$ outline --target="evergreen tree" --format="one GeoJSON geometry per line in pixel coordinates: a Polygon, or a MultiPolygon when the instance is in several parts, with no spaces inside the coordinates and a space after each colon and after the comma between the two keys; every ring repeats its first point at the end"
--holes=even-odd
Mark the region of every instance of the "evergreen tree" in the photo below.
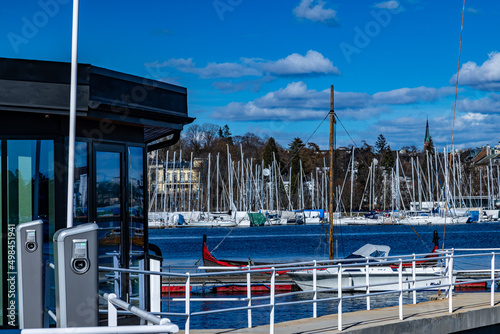
{"type": "Polygon", "coordinates": [[[380,134],[377,139],[376,143],[375,144],[376,153],[380,155],[383,155],[384,152],[387,148],[387,142],[385,138],[382,134],[380,134]]]}
{"type": "Polygon", "coordinates": [[[389,172],[394,166],[396,161],[394,153],[391,149],[390,146],[387,146],[387,147],[382,158],[382,160],[381,165],[384,167],[385,171],[389,172]]]}
{"type": "Polygon", "coordinates": [[[231,138],[232,134],[231,133],[228,125],[227,124],[223,126],[225,127],[220,128],[218,132],[219,138],[223,139],[227,139],[231,138]]]}
{"type": "Polygon", "coordinates": [[[428,140],[427,145],[425,145],[425,151],[429,153],[430,156],[433,156],[435,152],[435,149],[431,135],[428,140]]]}
{"type": "Polygon", "coordinates": [[[289,148],[291,156],[291,184],[291,188],[292,196],[297,190],[297,177],[300,170],[300,153],[301,149],[306,146],[300,138],[296,137],[289,145],[289,148]]]}
{"type": "Polygon", "coordinates": [[[279,158],[278,147],[273,137],[270,137],[267,142],[265,148],[264,146],[263,155],[264,166],[266,167],[271,165],[273,161],[273,152],[277,162],[280,162],[279,158]]]}

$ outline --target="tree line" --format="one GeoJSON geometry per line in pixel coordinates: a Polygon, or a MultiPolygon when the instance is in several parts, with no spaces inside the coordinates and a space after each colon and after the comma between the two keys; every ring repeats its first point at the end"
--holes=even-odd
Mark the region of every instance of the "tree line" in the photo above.
{"type": "MultiPolygon", "coordinates": [[[[201,159],[207,159],[210,153],[213,160],[218,154],[220,158],[219,170],[221,175],[226,175],[228,166],[228,153],[234,163],[241,163],[242,167],[250,161],[255,165],[265,168],[276,168],[282,178],[279,187],[282,208],[288,208],[287,201],[292,201],[294,209],[299,208],[302,202],[306,208],[319,207],[322,203],[313,197],[320,195],[313,192],[321,190],[321,197],[325,196],[324,184],[324,178],[329,179],[329,150],[323,150],[314,142],[305,143],[301,138],[297,137],[292,140],[284,148],[271,136],[262,137],[251,132],[240,135],[233,135],[228,125],[221,126],[209,123],[191,125],[182,134],[181,139],[174,145],[158,151],[159,161],[165,161],[168,150],[170,159],[176,151],[178,160],[189,161],[192,156],[201,159]],[[304,183],[314,183],[317,190],[311,191],[310,187],[305,192],[302,188],[304,183]],[[287,181],[290,192],[282,182],[287,181]],[[288,199],[287,191],[292,197],[288,199]]],[[[402,185],[401,202],[409,209],[409,202],[415,200],[407,184],[410,177],[415,178],[417,168],[423,179],[429,174],[428,169],[437,175],[436,180],[444,180],[445,170],[436,166],[435,149],[432,140],[422,149],[412,146],[406,146],[398,150],[393,150],[382,133],[372,146],[363,140],[361,147],[337,147],[334,151],[334,167],[333,171],[335,206],[343,211],[377,209],[391,209],[391,204],[394,200],[394,187],[387,183],[396,176],[394,172],[399,167],[400,182],[405,181],[406,185],[402,185]],[[367,189],[372,189],[373,198],[367,195],[367,189]],[[396,166],[397,157],[400,165],[396,166]],[[353,191],[351,195],[351,179],[353,191]],[[354,177],[350,177],[353,170],[354,177]]],[[[476,169],[464,163],[461,168],[475,184],[479,179],[479,174],[476,169]]],[[[431,190],[437,199],[441,189],[436,186],[431,190]]],[[[479,192],[476,185],[470,190],[474,195],[479,192]]],[[[215,177],[211,177],[211,182],[215,183],[215,177]]],[[[410,187],[417,187],[414,183],[410,187]]],[[[459,157],[462,161],[465,157],[459,157]]]]}

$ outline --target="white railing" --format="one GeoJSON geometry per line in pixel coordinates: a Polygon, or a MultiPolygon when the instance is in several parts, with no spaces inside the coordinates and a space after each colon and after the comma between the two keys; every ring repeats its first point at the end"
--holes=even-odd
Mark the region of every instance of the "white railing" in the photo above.
{"type": "MultiPolygon", "coordinates": [[[[497,276],[500,271],[495,265],[496,257],[500,249],[452,249],[434,253],[393,256],[380,259],[370,258],[363,262],[349,260],[327,261],[309,261],[268,266],[224,267],[198,267],[198,269],[212,269],[225,270],[220,272],[188,273],[162,272],[104,267],[100,267],[100,271],[132,273],[136,275],[159,275],[170,282],[170,278],[181,278],[184,283],[185,296],[168,299],[173,303],[184,303],[184,312],[145,312],[121,301],[113,294],[106,294],[102,296],[108,302],[108,326],[116,326],[116,316],[124,311],[118,311],[116,307],[125,307],[127,314],[134,314],[156,326],[133,326],[136,333],[147,333],[154,327],[157,333],[166,322],[157,317],[184,318],[184,333],[190,333],[192,318],[219,313],[247,311],[247,328],[253,328],[252,310],[269,309],[269,332],[274,334],[275,310],[285,307],[292,307],[302,304],[311,304],[312,318],[318,317],[318,303],[337,302],[338,330],[343,330],[344,301],[362,298],[366,300],[366,309],[371,310],[371,297],[393,294],[397,294],[399,319],[403,320],[404,310],[403,293],[412,293],[412,304],[417,304],[417,291],[442,289],[448,299],[449,313],[453,313],[453,289],[458,286],[471,283],[485,283],[490,284],[491,297],[490,304],[494,306],[494,295],[496,283],[500,280],[497,276]],[[225,297],[221,298],[201,297],[192,294],[191,289],[197,282],[215,280],[219,276],[239,276],[246,287],[246,297],[225,297]],[[276,274],[289,271],[306,271],[312,274],[312,290],[275,293],[276,274]],[[480,258],[489,257],[489,261],[485,260],[486,265],[480,269],[483,274],[488,272],[488,277],[459,282],[455,281],[455,262],[469,258],[480,258]],[[370,269],[374,266],[394,266],[394,281],[374,284],[370,282],[370,269]],[[265,295],[252,296],[252,277],[264,273],[268,275],[269,293],[265,295]],[[342,286],[342,279],[350,268],[362,268],[365,272],[364,284],[342,286]],[[335,274],[339,283],[335,288],[318,287],[318,275],[328,268],[338,269],[335,274]],[[441,269],[436,277],[422,278],[417,275],[417,268],[423,261],[434,261],[441,269]],[[235,307],[219,308],[196,312],[195,303],[208,302],[235,302],[235,307]],[[418,287],[419,283],[435,280],[440,277],[440,284],[426,287],[418,287]],[[376,291],[385,285],[396,285],[398,289],[386,291],[376,291]],[[286,301],[290,296],[300,296],[301,299],[286,301]],[[360,291],[355,294],[343,294],[344,291],[360,291]],[[462,252],[473,252],[470,254],[457,254],[462,252]],[[408,279],[403,282],[403,275],[408,279]],[[424,258],[429,255],[436,257],[424,258]],[[323,294],[330,291],[330,295],[323,294]]],[[[127,326],[119,326],[120,333],[127,333],[127,326]]],[[[151,298],[161,298],[160,294],[151,298]]],[[[92,331],[86,332],[101,333],[92,331]]]]}
{"type": "MultiPolygon", "coordinates": [[[[101,334],[122,333],[135,333],[139,334],[146,333],[177,333],[179,329],[178,325],[174,324],[167,318],[160,318],[152,313],[130,304],[120,299],[113,293],[110,294],[102,292],[98,296],[105,300],[107,304],[108,326],[90,327],[51,328],[50,329],[48,317],[52,318],[57,326],[57,317],[53,310],[49,308],[51,295],[50,290],[51,285],[50,281],[53,275],[53,271],[55,267],[53,263],[47,262],[45,278],[46,281],[44,294],[45,296],[44,328],[30,329],[22,329],[20,333],[29,334],[53,334],[66,333],[70,334],[77,333],[101,334]],[[118,328],[118,313],[128,315],[134,315],[153,326],[121,326],[118,328]],[[119,312],[118,308],[122,309],[119,312]]],[[[158,274],[158,272],[151,271],[147,273],[154,273],[158,274]]],[[[162,296],[157,296],[159,302],[162,296]]]]}
{"type": "MultiPolygon", "coordinates": [[[[485,282],[491,285],[491,305],[494,306],[494,299],[495,283],[499,280],[496,274],[500,271],[495,268],[496,251],[500,249],[495,249],[490,253],[456,254],[457,251],[472,251],[468,249],[452,249],[436,253],[418,254],[403,256],[393,256],[384,258],[380,261],[372,258],[360,264],[348,260],[328,261],[311,261],[276,265],[264,267],[253,266],[239,267],[223,267],[224,272],[190,273],[183,274],[173,273],[138,272],[142,274],[155,274],[166,276],[184,277],[185,297],[171,298],[170,301],[184,303],[185,313],[159,312],[153,314],[174,317],[185,317],[185,332],[190,333],[192,318],[211,314],[246,310],[248,314],[247,328],[253,327],[252,310],[265,308],[269,309],[269,317],[270,333],[274,333],[275,315],[275,309],[283,307],[289,307],[300,304],[312,304],[312,317],[317,318],[317,304],[323,302],[338,302],[338,329],[343,330],[343,301],[360,298],[366,298],[367,311],[371,309],[370,297],[393,294],[398,294],[399,318],[403,321],[403,293],[412,293],[413,304],[417,303],[416,292],[424,290],[435,289],[444,290],[449,301],[449,312],[453,313],[453,294],[451,293],[455,286],[459,286],[464,284],[485,282]],[[246,278],[246,297],[231,297],[217,298],[193,297],[191,292],[193,278],[204,278],[208,280],[220,276],[239,275],[246,278]],[[455,282],[454,259],[472,257],[491,257],[490,267],[482,271],[491,273],[489,278],[471,280],[464,282],[455,282]],[[313,286],[312,290],[291,292],[276,294],[275,287],[276,273],[284,271],[310,271],[313,276],[312,282],[313,286]],[[437,261],[442,268],[439,276],[444,281],[440,284],[429,287],[415,287],[420,282],[435,280],[437,278],[419,278],[416,274],[416,267],[420,265],[424,261],[437,261]],[[370,284],[370,266],[391,265],[396,266],[397,272],[394,282],[370,284]],[[366,279],[364,285],[342,287],[342,278],[346,270],[354,267],[359,268],[364,266],[366,279]],[[327,268],[338,268],[337,277],[338,286],[334,289],[317,288],[317,273],[327,268]],[[266,273],[270,275],[269,282],[269,295],[253,297],[251,292],[252,280],[252,275],[266,273]],[[243,306],[202,311],[193,311],[192,303],[212,301],[243,303],[243,306]],[[397,290],[371,292],[370,290],[387,284],[397,284],[397,290]],[[285,297],[296,296],[308,294],[313,296],[309,299],[279,302],[285,297]],[[412,277],[403,283],[403,273],[411,268],[412,277]],[[319,292],[333,292],[337,295],[319,298],[319,292]],[[364,290],[356,294],[343,295],[343,291],[352,291],[355,290],[364,290]],[[256,305],[255,301],[268,301],[266,303],[256,305]],[[411,267],[404,267],[405,263],[411,263],[411,267]],[[411,284],[407,289],[403,286],[407,284],[411,284]],[[430,255],[436,256],[429,258],[424,257],[430,255]]],[[[198,267],[198,269],[222,269],[219,267],[198,267]]],[[[131,270],[118,269],[127,272],[131,270]]]]}

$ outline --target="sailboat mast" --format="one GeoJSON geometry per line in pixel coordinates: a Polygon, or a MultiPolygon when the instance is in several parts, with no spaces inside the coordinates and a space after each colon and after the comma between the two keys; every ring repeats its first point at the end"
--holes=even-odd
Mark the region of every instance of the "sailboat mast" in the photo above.
{"type": "Polygon", "coordinates": [[[331,85],[330,104],[330,170],[330,174],[329,209],[329,259],[333,261],[333,180],[333,171],[334,163],[333,159],[334,149],[333,150],[334,142],[334,126],[335,122],[334,113],[334,87],[335,86],[331,85]]]}
{"type": "Polygon", "coordinates": [[[208,165],[207,184],[207,208],[208,218],[210,215],[211,209],[210,205],[211,195],[211,188],[210,190],[211,182],[211,154],[209,151],[208,158],[208,165]]]}
{"type": "Polygon", "coordinates": [[[217,212],[221,212],[219,210],[219,194],[220,196],[219,189],[219,154],[220,152],[217,153],[216,168],[217,171],[216,176],[216,208],[217,212]]]}

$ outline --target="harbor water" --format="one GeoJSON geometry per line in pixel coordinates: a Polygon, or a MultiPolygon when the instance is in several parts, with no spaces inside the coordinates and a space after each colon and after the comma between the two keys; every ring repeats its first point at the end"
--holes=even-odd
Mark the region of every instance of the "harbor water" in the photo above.
{"type": "MultiPolygon", "coordinates": [[[[184,266],[188,272],[190,267],[203,264],[201,260],[203,235],[207,235],[207,246],[217,258],[247,261],[251,259],[257,262],[295,262],[307,260],[328,260],[328,225],[289,225],[240,228],[184,228],[150,229],[149,240],[163,251],[164,265],[173,267],[184,266]]],[[[343,258],[367,243],[391,246],[391,255],[427,253],[432,249],[432,237],[435,230],[439,233],[440,248],[444,239],[444,248],[494,248],[500,246],[500,223],[492,222],[476,224],[423,226],[387,225],[363,226],[341,226],[334,228],[334,251],[338,258],[343,258]]],[[[191,318],[191,329],[216,328],[239,328],[247,326],[247,311],[213,314],[209,316],[191,318]]],[[[312,316],[312,304],[302,304],[276,308],[275,322],[288,321],[312,316]]],[[[202,311],[220,308],[244,306],[245,302],[206,302],[192,303],[192,311],[202,311]]],[[[397,305],[397,295],[384,295],[371,298],[371,307],[375,308],[397,305]]],[[[183,295],[172,295],[163,294],[163,311],[184,312],[184,303],[171,301],[171,297],[182,297],[183,295]]],[[[269,324],[269,309],[255,309],[252,314],[254,326],[269,324]]],[[[365,299],[359,298],[344,301],[343,308],[344,312],[366,309],[365,299]]],[[[318,316],[337,313],[337,301],[318,303],[318,316]]],[[[211,292],[193,291],[193,297],[228,297],[227,293],[223,294],[211,292]]],[[[455,262],[454,270],[473,269],[477,263],[463,263],[455,262]]],[[[437,291],[418,292],[418,301],[424,301],[437,291]]],[[[302,297],[292,296],[276,300],[280,302],[298,300],[302,297]]],[[[184,318],[170,318],[174,322],[184,329],[184,318]]],[[[229,294],[230,297],[246,297],[245,292],[229,294]]],[[[404,294],[405,303],[411,303],[412,294],[404,294]]],[[[251,295],[258,296],[258,292],[251,295]]]]}

